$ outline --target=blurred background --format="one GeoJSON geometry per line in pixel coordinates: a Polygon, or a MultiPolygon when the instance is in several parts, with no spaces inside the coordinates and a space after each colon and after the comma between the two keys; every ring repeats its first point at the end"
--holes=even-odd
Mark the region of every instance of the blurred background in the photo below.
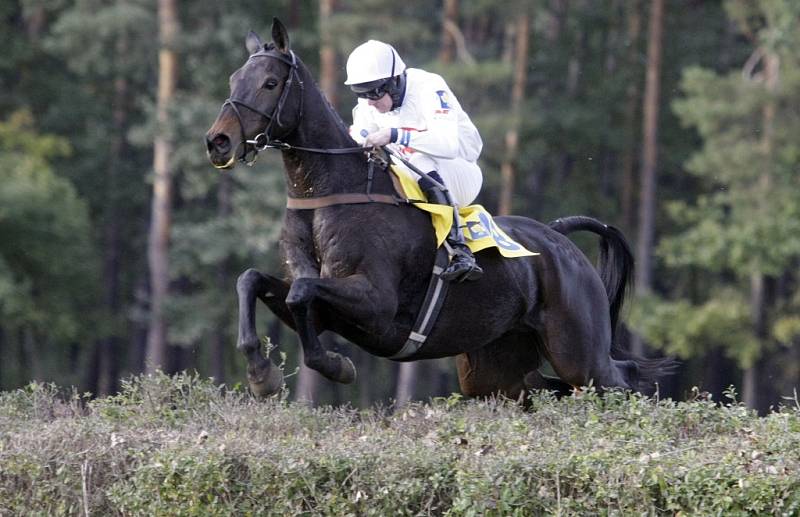
{"type": "MultiPolygon", "coordinates": [[[[348,125],[355,98],[343,85],[347,53],[368,38],[393,43],[408,65],[442,74],[483,135],[484,188],[478,201],[495,213],[513,213],[547,221],[566,215],[586,214],[622,228],[635,249],[638,269],[635,293],[624,314],[629,346],[645,355],[675,355],[683,362],[678,374],[661,385],[661,397],[715,396],[732,384],[747,404],[762,411],[794,393],[800,374],[800,299],[797,288],[800,257],[800,3],[793,0],[408,0],[247,0],[210,2],[191,0],[1,0],[0,11],[0,389],[12,389],[35,379],[75,386],[98,395],[114,393],[123,377],[144,371],[192,369],[230,385],[244,382],[245,359],[236,351],[236,276],[250,266],[280,275],[277,239],[285,198],[280,153],[263,153],[257,165],[219,173],[205,159],[204,135],[228,94],[228,76],[246,60],[244,37],[251,28],[268,40],[273,15],[288,25],[293,46],[348,125]]],[[[323,336],[327,343],[352,357],[360,373],[356,385],[338,386],[299,366],[296,336],[259,306],[259,332],[277,346],[271,357],[284,363],[292,398],[317,403],[348,403],[357,407],[445,395],[458,390],[452,358],[401,365],[369,355],[334,335],[323,336]]],[[[595,240],[576,241],[592,257],[595,240]]]]}

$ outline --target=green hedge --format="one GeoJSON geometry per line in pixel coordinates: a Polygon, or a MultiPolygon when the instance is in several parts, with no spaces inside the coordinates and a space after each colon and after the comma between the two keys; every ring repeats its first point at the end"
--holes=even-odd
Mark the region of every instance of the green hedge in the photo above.
{"type": "Polygon", "coordinates": [[[77,394],[64,398],[53,386],[33,384],[24,389],[0,394],[0,515],[84,515],[86,508],[93,515],[493,515],[571,514],[590,515],[666,514],[707,515],[797,515],[800,511],[800,413],[793,406],[760,418],[734,401],[721,406],[708,401],[676,403],[614,393],[602,397],[590,390],[559,401],[545,394],[534,396],[527,412],[509,401],[463,401],[456,397],[410,406],[398,412],[315,409],[287,402],[284,397],[259,402],[240,392],[225,390],[195,376],[132,378],[119,396],[90,400],[77,394]]]}

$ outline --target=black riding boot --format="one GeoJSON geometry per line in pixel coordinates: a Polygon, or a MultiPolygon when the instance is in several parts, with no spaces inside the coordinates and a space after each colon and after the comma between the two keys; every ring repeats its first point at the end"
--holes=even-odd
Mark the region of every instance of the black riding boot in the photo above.
{"type": "MultiPolygon", "coordinates": [[[[483,270],[476,262],[474,255],[467,245],[460,228],[460,220],[457,208],[452,201],[449,192],[422,178],[419,183],[429,202],[437,204],[448,205],[454,209],[453,222],[446,240],[452,251],[452,256],[448,266],[441,276],[445,281],[471,281],[479,279],[483,275],[483,270]]],[[[438,174],[433,173],[435,178],[439,180],[438,174]]]]}

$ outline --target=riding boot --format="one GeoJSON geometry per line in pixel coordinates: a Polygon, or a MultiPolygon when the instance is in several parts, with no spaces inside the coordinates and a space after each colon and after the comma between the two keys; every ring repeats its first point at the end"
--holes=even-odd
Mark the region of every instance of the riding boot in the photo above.
{"type": "MultiPolygon", "coordinates": [[[[424,181],[428,178],[422,178],[419,183],[429,202],[437,204],[448,205],[453,208],[453,222],[446,240],[452,252],[450,263],[441,276],[444,280],[460,282],[477,280],[482,276],[483,270],[476,262],[474,255],[467,245],[461,230],[458,209],[453,202],[448,191],[441,188],[429,181],[424,181]]],[[[439,179],[437,174],[433,172],[434,178],[439,179]]]]}

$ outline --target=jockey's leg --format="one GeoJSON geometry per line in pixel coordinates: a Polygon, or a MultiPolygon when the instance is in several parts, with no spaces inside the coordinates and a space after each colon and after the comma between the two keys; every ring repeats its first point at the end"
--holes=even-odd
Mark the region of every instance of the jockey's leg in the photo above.
{"type": "MultiPolygon", "coordinates": [[[[442,274],[442,278],[448,281],[478,280],[483,274],[482,268],[477,264],[474,256],[465,241],[461,228],[458,207],[446,188],[442,188],[428,177],[419,178],[419,183],[429,202],[453,207],[453,222],[446,240],[452,251],[452,257],[449,265],[442,274]]],[[[442,185],[443,181],[436,171],[431,171],[428,175],[442,185]]]]}

